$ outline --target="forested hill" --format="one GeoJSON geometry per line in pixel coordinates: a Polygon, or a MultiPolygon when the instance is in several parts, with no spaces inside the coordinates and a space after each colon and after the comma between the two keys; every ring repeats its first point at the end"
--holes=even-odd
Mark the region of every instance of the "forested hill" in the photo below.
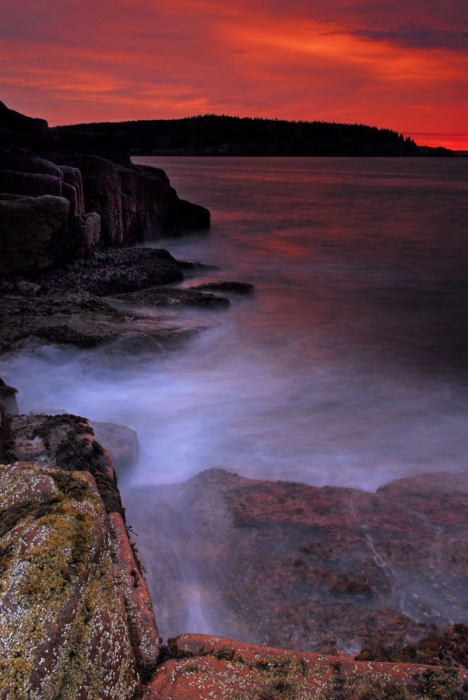
{"type": "Polygon", "coordinates": [[[56,127],[60,132],[98,133],[120,137],[127,141],[133,154],[144,155],[200,155],[233,156],[389,156],[455,155],[451,150],[418,146],[414,141],[392,130],[356,124],[341,124],[316,121],[312,122],[208,115],[171,120],[144,120],[121,122],[105,122],[56,127]]]}

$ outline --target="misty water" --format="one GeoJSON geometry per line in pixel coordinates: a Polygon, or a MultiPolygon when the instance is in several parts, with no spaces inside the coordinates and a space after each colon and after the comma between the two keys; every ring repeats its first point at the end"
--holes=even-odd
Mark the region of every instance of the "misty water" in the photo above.
{"type": "Polygon", "coordinates": [[[63,409],[96,420],[121,423],[137,430],[141,445],[140,462],[132,477],[133,484],[179,482],[208,467],[221,466],[246,476],[375,489],[389,480],[422,471],[466,470],[468,439],[468,266],[468,159],[198,158],[144,158],[137,161],[164,167],[180,196],[210,207],[213,225],[210,232],[149,244],[168,248],[175,257],[199,260],[220,267],[183,283],[185,287],[211,278],[253,282],[256,294],[244,298],[232,295],[228,311],[167,311],[164,316],[184,324],[201,325],[205,329],[181,349],[151,354],[119,356],[118,350],[76,351],[49,347],[21,353],[1,363],[2,376],[18,388],[21,411],[63,409]]]}
{"type": "MultiPolygon", "coordinates": [[[[389,481],[420,472],[467,472],[468,424],[468,159],[141,158],[137,161],[165,168],[180,196],[208,206],[213,214],[211,231],[147,244],[167,248],[177,258],[198,260],[219,268],[200,271],[182,283],[183,288],[214,278],[252,282],[256,293],[246,297],[231,295],[228,311],[182,310],[150,311],[170,322],[201,330],[180,348],[129,354],[116,346],[84,351],[46,346],[1,359],[0,376],[19,389],[20,411],[67,411],[98,421],[121,423],[137,431],[141,445],[139,464],[120,481],[131,522],[139,522],[147,541],[140,553],[147,568],[160,631],[164,637],[184,631],[237,635],[245,641],[262,642],[207,584],[209,578],[216,588],[217,564],[198,566],[195,553],[179,555],[177,542],[190,540],[192,524],[178,514],[166,520],[162,512],[152,531],[152,508],[145,509],[140,490],[132,502],[132,489],[181,482],[210,467],[220,466],[247,477],[355,487],[371,491],[389,481]]],[[[431,576],[453,596],[443,600],[433,582],[407,583],[408,594],[401,591],[406,574],[400,572],[392,584],[399,595],[415,594],[424,613],[400,607],[416,621],[432,616],[447,622],[468,620],[466,606],[449,592],[450,574],[431,566],[431,576]]],[[[220,524],[229,540],[229,523],[220,524]]]]}

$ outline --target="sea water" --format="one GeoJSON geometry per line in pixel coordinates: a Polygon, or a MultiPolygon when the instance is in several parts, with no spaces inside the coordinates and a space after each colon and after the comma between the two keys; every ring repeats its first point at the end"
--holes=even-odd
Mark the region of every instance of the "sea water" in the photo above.
{"type": "Polygon", "coordinates": [[[466,471],[468,464],[468,159],[294,158],[137,158],[137,162],[164,168],[180,196],[208,207],[213,215],[211,231],[147,244],[167,248],[176,258],[195,259],[219,267],[184,281],[184,288],[212,278],[245,281],[255,285],[255,294],[245,297],[231,295],[230,310],[166,312],[168,318],[202,325],[204,330],[178,350],[134,356],[52,348],[23,352],[2,361],[1,375],[19,389],[20,410],[64,410],[96,420],[121,423],[137,430],[141,445],[140,461],[129,480],[135,485],[180,482],[207,468],[219,465],[245,476],[374,489],[390,480],[423,471],[466,471]]]}

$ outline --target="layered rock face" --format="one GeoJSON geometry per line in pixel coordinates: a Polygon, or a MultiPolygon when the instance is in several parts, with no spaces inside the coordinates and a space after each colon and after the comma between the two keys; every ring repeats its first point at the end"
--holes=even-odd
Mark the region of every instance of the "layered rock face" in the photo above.
{"type": "Polygon", "coordinates": [[[179,199],[165,174],[160,169],[132,165],[126,148],[118,139],[67,132],[66,137],[48,128],[46,122],[21,115],[0,103],[0,193],[4,193],[0,213],[1,274],[32,274],[45,267],[88,254],[101,247],[127,246],[163,235],[176,235],[184,229],[209,227],[210,213],[204,208],[179,199]],[[43,200],[37,206],[46,212],[46,225],[38,215],[31,197],[43,200]],[[29,241],[31,250],[28,255],[24,245],[25,240],[29,241]]]}

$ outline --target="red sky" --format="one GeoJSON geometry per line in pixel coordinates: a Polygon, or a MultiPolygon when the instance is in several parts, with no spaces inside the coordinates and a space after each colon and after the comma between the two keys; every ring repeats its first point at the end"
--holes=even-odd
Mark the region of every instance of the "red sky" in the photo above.
{"type": "Polygon", "coordinates": [[[13,109],[48,119],[50,124],[149,118],[173,118],[206,113],[365,123],[394,129],[415,137],[418,143],[468,149],[468,2],[464,0],[393,0],[389,2],[362,0],[154,0],[0,0],[0,99],[13,109]]]}

